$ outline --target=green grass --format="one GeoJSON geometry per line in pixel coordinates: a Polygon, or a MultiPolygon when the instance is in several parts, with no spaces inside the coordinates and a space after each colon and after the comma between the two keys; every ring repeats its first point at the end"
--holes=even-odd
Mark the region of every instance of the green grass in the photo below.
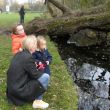
{"type": "MultiPolygon", "coordinates": [[[[19,14],[17,13],[8,13],[10,14],[2,13],[4,14],[0,14],[0,29],[2,27],[9,28],[6,26],[10,26],[11,28],[12,24],[16,24],[19,23],[19,14]]],[[[25,17],[25,21],[26,23],[30,21],[32,19],[36,17],[39,17],[43,14],[41,13],[26,13],[25,17]]]]}
{"type": "MultiPolygon", "coordinates": [[[[58,53],[57,49],[54,44],[54,43],[49,40],[49,37],[48,40],[48,46],[49,50],[53,56],[53,62],[51,66],[52,73],[51,82],[48,90],[44,96],[44,100],[50,104],[50,108],[46,109],[49,110],[77,110],[77,98],[76,91],[71,78],[68,73],[66,67],[64,63],[61,59],[58,53]]],[[[11,46],[11,38],[8,36],[4,35],[0,35],[0,110],[33,110],[32,108],[32,104],[27,104],[23,106],[19,107],[17,107],[13,105],[8,104],[6,97],[6,92],[5,94],[6,88],[6,72],[10,63],[11,59],[12,59],[11,46]]],[[[0,28],[5,27],[10,28],[14,23],[18,21],[18,15],[16,14],[0,14],[0,28]]],[[[26,21],[27,23],[30,19],[31,20],[36,16],[41,16],[38,14],[27,14],[26,21]]]]}

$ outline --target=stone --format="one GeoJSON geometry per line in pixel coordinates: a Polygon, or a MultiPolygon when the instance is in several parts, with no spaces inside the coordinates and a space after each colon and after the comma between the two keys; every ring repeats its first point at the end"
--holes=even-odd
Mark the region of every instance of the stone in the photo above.
{"type": "Polygon", "coordinates": [[[110,102],[109,98],[110,94],[109,95],[110,78],[110,72],[103,68],[98,67],[87,63],[84,63],[80,65],[79,64],[76,59],[72,58],[69,58],[66,62],[66,63],[75,83],[78,87],[78,94],[79,98],[78,105],[78,110],[109,110],[110,108],[110,102]]]}
{"type": "Polygon", "coordinates": [[[94,30],[90,29],[83,29],[85,30],[81,30],[75,34],[76,33],[70,34],[70,37],[68,41],[66,42],[69,44],[75,44],[77,46],[81,46],[79,47],[83,46],[87,46],[96,45],[98,44],[98,45],[105,41],[106,43],[106,35],[107,37],[106,33],[100,31],[98,32],[94,30]]]}

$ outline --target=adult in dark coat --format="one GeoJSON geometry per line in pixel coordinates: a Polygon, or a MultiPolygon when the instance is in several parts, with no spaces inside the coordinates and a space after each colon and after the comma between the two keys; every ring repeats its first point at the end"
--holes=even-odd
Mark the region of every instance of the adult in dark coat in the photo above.
{"type": "Polygon", "coordinates": [[[23,24],[24,22],[25,11],[24,6],[21,6],[19,13],[20,17],[20,23],[23,24]]]}
{"type": "MultiPolygon", "coordinates": [[[[21,52],[17,53],[12,60],[12,61],[8,70],[7,75],[7,97],[9,101],[10,102],[14,103],[16,105],[21,105],[27,102],[31,102],[33,101],[38,97],[44,93],[46,89],[41,83],[39,80],[45,73],[42,73],[38,71],[35,64],[35,60],[32,55],[32,51],[31,53],[28,49],[27,51],[28,48],[33,47],[31,48],[35,47],[32,45],[35,45],[36,47],[35,40],[33,39],[34,42],[31,42],[33,36],[31,36],[29,40],[29,37],[28,40],[24,43],[28,46],[30,46],[31,47],[28,47],[21,52]],[[30,45],[31,44],[31,46],[30,45]]],[[[30,49],[34,52],[36,48],[32,49],[30,49]]],[[[36,108],[36,103],[34,105],[36,108]]],[[[47,79],[46,80],[47,82],[47,79]]]]}
{"type": "Polygon", "coordinates": [[[41,73],[37,70],[35,65],[35,61],[32,57],[32,56],[28,50],[24,50],[24,51],[19,53],[15,55],[12,61],[8,71],[7,74],[7,96],[9,100],[10,101],[17,105],[21,105],[25,102],[29,102],[34,100],[45,91],[43,87],[42,88],[41,84],[36,80],[43,74],[41,73]]]}

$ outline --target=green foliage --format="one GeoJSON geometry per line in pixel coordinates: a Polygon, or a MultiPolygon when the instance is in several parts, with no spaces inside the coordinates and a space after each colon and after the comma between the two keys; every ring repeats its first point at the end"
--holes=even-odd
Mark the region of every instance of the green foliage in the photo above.
{"type": "Polygon", "coordinates": [[[84,9],[82,8],[86,9],[84,8],[89,8],[93,6],[97,6],[97,5],[105,3],[107,0],[62,0],[62,3],[68,6],[72,9],[74,10],[77,9],[84,9]]]}
{"type": "MultiPolygon", "coordinates": [[[[53,43],[53,42],[50,41],[49,38],[47,38],[48,42],[48,47],[53,56],[53,62],[51,66],[52,74],[51,81],[48,92],[45,95],[44,100],[50,104],[50,108],[47,110],[77,110],[77,98],[76,91],[71,78],[68,73],[66,67],[64,63],[61,59],[58,53],[57,49],[53,43]]],[[[12,59],[11,46],[11,40],[10,36],[2,35],[0,35],[0,110],[33,110],[32,108],[32,104],[27,104],[21,107],[17,107],[13,105],[8,104],[6,97],[6,92],[5,94],[6,88],[6,72],[10,63],[11,59],[12,59]]],[[[16,22],[18,18],[16,17],[19,15],[15,14],[2,14],[4,15],[0,15],[0,21],[3,21],[1,22],[0,23],[1,28],[3,26],[8,28],[12,27],[12,25],[16,22]]],[[[37,14],[27,14],[26,22],[32,19],[36,16],[40,16],[37,14]]]]}

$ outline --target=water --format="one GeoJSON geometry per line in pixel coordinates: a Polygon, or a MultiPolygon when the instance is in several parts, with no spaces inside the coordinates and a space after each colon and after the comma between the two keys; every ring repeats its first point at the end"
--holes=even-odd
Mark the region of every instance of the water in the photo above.
{"type": "Polygon", "coordinates": [[[95,65],[100,67],[105,68],[110,71],[110,45],[108,45],[105,43],[104,43],[101,45],[97,45],[89,47],[77,47],[73,44],[68,44],[67,42],[69,38],[69,36],[67,35],[63,36],[59,36],[58,38],[56,37],[52,37],[52,40],[57,43],[58,49],[62,59],[65,60],[67,60],[69,58],[73,58],[77,60],[79,64],[79,65],[83,63],[87,63],[95,65]]]}
{"type": "Polygon", "coordinates": [[[78,87],[78,97],[79,95],[78,108],[80,110],[110,110],[110,99],[109,101],[110,93],[109,95],[110,88],[109,90],[110,84],[110,46],[109,46],[105,43],[99,46],[97,45],[89,47],[77,47],[73,44],[69,43],[69,45],[67,42],[69,38],[69,36],[65,35],[66,36],[53,37],[52,40],[56,42],[58,47],[58,49],[62,59],[64,60],[73,79],[75,83],[78,87]]]}

